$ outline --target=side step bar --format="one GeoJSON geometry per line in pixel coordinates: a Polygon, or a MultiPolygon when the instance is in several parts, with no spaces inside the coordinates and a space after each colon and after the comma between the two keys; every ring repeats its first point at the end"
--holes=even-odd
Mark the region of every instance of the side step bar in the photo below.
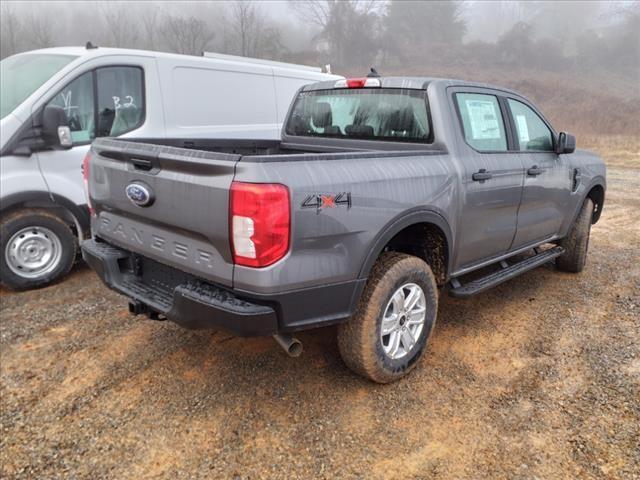
{"type": "Polygon", "coordinates": [[[501,262],[502,269],[483,277],[470,282],[464,285],[460,284],[459,279],[452,279],[451,283],[453,287],[449,292],[451,296],[458,298],[467,298],[484,291],[513,278],[527,271],[537,267],[561,255],[565,250],[561,247],[557,246],[540,252],[533,256],[509,266],[505,261],[501,262]]]}

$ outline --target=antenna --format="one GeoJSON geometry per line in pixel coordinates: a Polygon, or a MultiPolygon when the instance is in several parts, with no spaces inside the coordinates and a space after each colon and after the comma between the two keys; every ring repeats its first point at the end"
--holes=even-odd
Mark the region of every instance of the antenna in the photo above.
{"type": "Polygon", "coordinates": [[[381,76],[374,67],[371,67],[370,69],[370,73],[367,74],[367,77],[370,78],[377,78],[381,76]]]}
{"type": "Polygon", "coordinates": [[[97,49],[98,47],[93,45],[89,40],[86,44],[85,48],[88,50],[93,49],[97,49]]]}

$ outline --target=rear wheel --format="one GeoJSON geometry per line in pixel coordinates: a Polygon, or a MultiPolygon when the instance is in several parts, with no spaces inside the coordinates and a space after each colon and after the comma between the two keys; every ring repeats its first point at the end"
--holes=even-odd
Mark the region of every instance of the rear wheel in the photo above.
{"type": "Polygon", "coordinates": [[[382,255],[374,267],[361,298],[358,309],[353,318],[338,327],[338,344],[342,358],[353,371],[378,383],[388,383],[396,380],[407,374],[416,364],[423,352],[436,320],[437,308],[437,286],[430,268],[423,260],[406,254],[390,252],[382,255]]]}
{"type": "Polygon", "coordinates": [[[46,285],[60,278],[68,273],[72,266],[76,256],[77,242],[73,233],[67,224],[61,219],[45,210],[30,209],[13,212],[2,219],[0,226],[0,244],[2,254],[0,258],[0,280],[3,286],[15,290],[22,290],[46,285]]]}
{"type": "Polygon", "coordinates": [[[565,249],[565,252],[556,259],[556,265],[559,270],[563,271],[576,273],[582,271],[585,265],[588,251],[590,232],[594,207],[593,201],[587,198],[584,202],[580,212],[574,223],[568,233],[558,244],[565,249]]]}

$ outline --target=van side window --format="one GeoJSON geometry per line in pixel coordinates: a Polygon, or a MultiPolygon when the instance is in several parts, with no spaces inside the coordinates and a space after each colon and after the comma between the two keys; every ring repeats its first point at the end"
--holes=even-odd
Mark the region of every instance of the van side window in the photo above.
{"type": "Polygon", "coordinates": [[[507,142],[504,123],[497,97],[493,95],[470,93],[456,93],[455,98],[462,122],[464,136],[470,146],[479,151],[507,151],[507,142]]]}
{"type": "Polygon", "coordinates": [[[87,72],[74,80],[60,91],[49,103],[63,108],[67,116],[68,123],[71,130],[72,139],[74,144],[87,143],[91,142],[95,137],[94,97],[93,96],[93,81],[92,72],[87,72]]]}
{"type": "Polygon", "coordinates": [[[537,151],[553,151],[553,143],[551,131],[540,117],[529,107],[523,103],[512,99],[508,99],[508,103],[515,123],[519,145],[519,150],[524,151],[530,150],[537,151]]]}
{"type": "Polygon", "coordinates": [[[141,125],[144,119],[143,73],[141,67],[115,66],[113,67],[105,67],[97,69],[98,115],[98,125],[97,136],[117,136],[134,129],[141,125]]]}

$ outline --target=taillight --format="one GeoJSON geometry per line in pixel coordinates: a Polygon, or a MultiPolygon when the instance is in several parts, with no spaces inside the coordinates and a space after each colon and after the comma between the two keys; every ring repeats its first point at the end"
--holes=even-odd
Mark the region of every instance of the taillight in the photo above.
{"type": "Polygon", "coordinates": [[[381,87],[381,83],[378,78],[366,77],[361,78],[341,79],[335,82],[334,88],[362,88],[381,87]]]}
{"type": "Polygon", "coordinates": [[[290,210],[289,191],[286,186],[279,184],[267,184],[232,182],[230,196],[230,226],[231,246],[234,262],[239,265],[254,267],[264,267],[274,263],[282,258],[287,252],[289,248],[290,228],[290,210]]]}
{"type": "Polygon", "coordinates": [[[91,215],[94,215],[94,211],[91,204],[89,186],[89,169],[91,153],[92,152],[88,151],[83,160],[82,167],[83,181],[84,185],[85,195],[89,211],[91,215]]]}

